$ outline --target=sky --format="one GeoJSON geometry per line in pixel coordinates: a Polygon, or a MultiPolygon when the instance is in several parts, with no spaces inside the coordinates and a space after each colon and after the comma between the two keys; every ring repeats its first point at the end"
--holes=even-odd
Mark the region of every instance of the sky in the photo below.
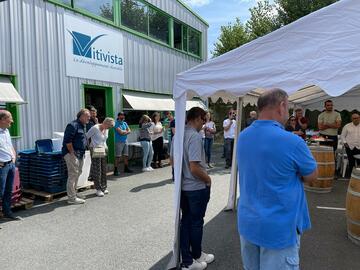
{"type": "Polygon", "coordinates": [[[260,0],[182,0],[189,6],[209,24],[208,35],[208,58],[212,58],[210,52],[213,50],[214,46],[213,44],[215,43],[220,34],[220,27],[226,25],[230,22],[232,23],[235,22],[236,17],[239,17],[242,23],[243,23],[250,18],[249,8],[256,6],[256,3],[260,0]]]}

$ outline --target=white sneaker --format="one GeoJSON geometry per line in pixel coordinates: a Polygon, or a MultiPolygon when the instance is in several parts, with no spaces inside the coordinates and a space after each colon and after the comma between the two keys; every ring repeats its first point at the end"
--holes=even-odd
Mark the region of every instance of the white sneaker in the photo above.
{"type": "Polygon", "coordinates": [[[86,198],[86,196],[82,194],[78,193],[76,195],[77,198],[84,199],[86,198]]]}
{"type": "Polygon", "coordinates": [[[145,172],[149,172],[149,170],[146,166],[146,168],[143,168],[142,171],[145,172]]]}
{"type": "Polygon", "coordinates": [[[147,168],[149,172],[150,171],[154,171],[154,170],[151,166],[147,168]]]}
{"type": "Polygon", "coordinates": [[[96,196],[101,197],[105,196],[104,195],[104,194],[101,190],[97,190],[96,192],[96,196]]]}
{"type": "Polygon", "coordinates": [[[201,270],[206,269],[207,265],[206,262],[199,262],[195,260],[192,261],[194,262],[190,265],[186,267],[182,267],[182,270],[201,270]]]}
{"type": "Polygon", "coordinates": [[[86,200],[82,199],[76,197],[75,199],[70,199],[68,200],[68,204],[83,204],[86,202],[84,201],[86,200]]]}
{"type": "Polygon", "coordinates": [[[109,192],[106,188],[103,193],[105,194],[109,194],[109,192]]]}
{"type": "Polygon", "coordinates": [[[207,254],[203,252],[202,251],[200,258],[196,259],[196,261],[200,262],[204,262],[208,264],[212,263],[214,260],[215,259],[213,254],[207,254]]]}

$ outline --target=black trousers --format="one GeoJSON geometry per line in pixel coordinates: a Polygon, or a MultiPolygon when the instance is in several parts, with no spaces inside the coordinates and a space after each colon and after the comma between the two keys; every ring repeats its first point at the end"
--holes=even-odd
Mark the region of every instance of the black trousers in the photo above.
{"type": "Polygon", "coordinates": [[[337,134],[336,136],[327,135],[323,134],[320,133],[320,135],[328,139],[329,139],[333,140],[329,142],[321,142],[321,146],[322,145],[332,146],[333,148],[334,153],[337,149],[338,143],[338,138],[337,134]]]}
{"type": "Polygon", "coordinates": [[[350,147],[345,147],[345,148],[349,163],[349,168],[347,172],[346,173],[346,177],[350,177],[351,175],[352,170],[355,165],[355,160],[354,155],[356,155],[360,154],[360,149],[359,149],[355,147],[352,149],[348,148],[350,147]]]}
{"type": "Polygon", "coordinates": [[[153,161],[154,163],[159,162],[164,159],[163,146],[163,137],[159,137],[159,138],[155,140],[152,142],[154,154],[153,157],[153,161]]]}

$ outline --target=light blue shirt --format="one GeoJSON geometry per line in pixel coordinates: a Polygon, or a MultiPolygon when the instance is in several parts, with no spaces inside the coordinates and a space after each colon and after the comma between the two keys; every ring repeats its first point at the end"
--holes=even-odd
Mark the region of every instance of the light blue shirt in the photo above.
{"type": "Polygon", "coordinates": [[[239,174],[240,196],[238,204],[238,231],[248,241],[259,246],[272,249],[280,249],[296,245],[297,231],[301,233],[311,227],[310,219],[302,182],[300,176],[310,175],[317,167],[316,162],[303,139],[298,136],[284,130],[282,125],[276,121],[264,120],[257,120],[249,127],[240,133],[237,148],[237,155],[239,174]]]}
{"type": "Polygon", "coordinates": [[[120,130],[125,131],[129,128],[127,123],[124,121],[117,120],[115,123],[114,130],[115,128],[115,142],[126,142],[127,140],[127,135],[123,135],[119,134],[116,130],[118,128],[120,128],[120,130]]]}
{"type": "Polygon", "coordinates": [[[13,147],[10,134],[8,130],[9,129],[1,129],[0,127],[0,162],[7,162],[13,159],[13,147]]]}

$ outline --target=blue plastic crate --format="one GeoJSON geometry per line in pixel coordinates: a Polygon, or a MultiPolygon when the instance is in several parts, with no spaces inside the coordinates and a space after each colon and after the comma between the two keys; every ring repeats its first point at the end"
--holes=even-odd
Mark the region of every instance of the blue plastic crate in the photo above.
{"type": "Polygon", "coordinates": [[[51,152],[53,151],[53,147],[52,140],[50,139],[43,139],[35,141],[35,149],[37,153],[42,153],[51,152]]]}

